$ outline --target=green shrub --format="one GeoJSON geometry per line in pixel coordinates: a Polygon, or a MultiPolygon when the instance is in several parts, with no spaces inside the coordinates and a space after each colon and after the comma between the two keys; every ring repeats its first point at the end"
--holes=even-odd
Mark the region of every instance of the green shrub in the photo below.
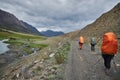
{"type": "Polygon", "coordinates": [[[24,48],[23,50],[28,54],[26,55],[32,54],[33,51],[32,50],[28,48],[24,48]]]}
{"type": "Polygon", "coordinates": [[[36,67],[38,68],[33,69],[32,73],[34,73],[36,75],[41,75],[42,73],[42,68],[39,66],[36,67]]]}
{"type": "Polygon", "coordinates": [[[58,64],[60,64],[64,62],[64,55],[62,53],[58,53],[55,55],[55,59],[58,64]]]}
{"type": "Polygon", "coordinates": [[[67,56],[68,52],[70,49],[70,43],[67,42],[67,43],[62,46],[63,47],[58,50],[57,51],[55,55],[55,59],[58,65],[59,64],[60,64],[66,61],[67,60],[67,56]]]}
{"type": "Polygon", "coordinates": [[[56,80],[55,77],[55,75],[49,75],[48,78],[48,80],[56,80]]]}

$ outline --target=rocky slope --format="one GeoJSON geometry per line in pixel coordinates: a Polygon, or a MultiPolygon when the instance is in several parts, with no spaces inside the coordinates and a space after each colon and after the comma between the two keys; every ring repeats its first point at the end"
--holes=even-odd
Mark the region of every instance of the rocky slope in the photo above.
{"type": "Polygon", "coordinates": [[[96,21],[91,24],[87,25],[87,26],[80,30],[76,31],[66,34],[66,36],[71,38],[72,39],[76,39],[77,40],[80,35],[83,35],[84,36],[86,41],[88,42],[90,38],[90,37],[95,36],[98,38],[101,38],[104,33],[107,32],[112,31],[116,34],[118,39],[120,39],[120,3],[118,3],[114,8],[107,12],[103,14],[97,19],[96,20],[96,21]]]}
{"type": "MultiPolygon", "coordinates": [[[[19,54],[24,54],[23,49],[21,52],[21,48],[30,47],[26,44],[24,43],[23,45],[15,46],[16,45],[10,46],[10,51],[9,51],[2,55],[0,55],[2,61],[0,61],[1,64],[3,64],[3,66],[0,66],[0,80],[63,80],[63,70],[64,64],[57,63],[57,58],[59,61],[59,57],[55,58],[55,54],[59,53],[63,54],[67,53],[68,48],[66,46],[66,42],[68,42],[68,40],[67,38],[59,37],[51,37],[44,40],[35,40],[34,38],[34,43],[39,44],[44,44],[44,43],[49,45],[49,46],[42,49],[37,50],[35,51],[31,54],[20,57],[19,58],[19,54]],[[5,63],[10,60],[12,60],[13,61],[6,65],[5,63]],[[14,62],[13,60],[14,58],[14,62]]],[[[28,40],[27,43],[33,40],[28,40]]]]}
{"type": "Polygon", "coordinates": [[[12,14],[4,11],[2,10],[0,10],[0,28],[14,31],[19,32],[25,33],[34,34],[40,35],[40,32],[36,29],[30,25],[22,21],[21,21],[12,14]]]}

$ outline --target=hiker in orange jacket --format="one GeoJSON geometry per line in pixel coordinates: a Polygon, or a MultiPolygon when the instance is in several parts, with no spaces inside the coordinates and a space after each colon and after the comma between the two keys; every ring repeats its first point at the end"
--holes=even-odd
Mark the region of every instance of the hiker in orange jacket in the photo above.
{"type": "Polygon", "coordinates": [[[83,36],[80,36],[79,41],[79,46],[81,50],[84,42],[84,40],[83,36]]]}
{"type": "Polygon", "coordinates": [[[104,65],[106,69],[105,70],[106,74],[108,74],[108,76],[110,71],[111,65],[111,60],[115,57],[113,56],[117,53],[118,47],[118,42],[116,38],[116,35],[112,32],[107,32],[109,33],[105,33],[103,37],[102,47],[101,48],[102,56],[104,60],[104,65]]]}

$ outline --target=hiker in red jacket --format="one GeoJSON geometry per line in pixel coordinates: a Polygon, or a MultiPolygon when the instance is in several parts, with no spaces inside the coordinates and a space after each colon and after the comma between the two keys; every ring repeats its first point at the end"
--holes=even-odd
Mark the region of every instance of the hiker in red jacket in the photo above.
{"type": "Polygon", "coordinates": [[[118,47],[118,42],[114,33],[112,32],[107,32],[109,33],[105,33],[103,37],[102,47],[101,48],[102,56],[104,60],[104,65],[106,69],[105,70],[106,74],[110,75],[109,74],[111,66],[111,61],[116,53],[117,53],[118,47]]]}
{"type": "Polygon", "coordinates": [[[84,41],[84,40],[83,36],[80,36],[79,41],[79,45],[81,51],[84,41]]]}

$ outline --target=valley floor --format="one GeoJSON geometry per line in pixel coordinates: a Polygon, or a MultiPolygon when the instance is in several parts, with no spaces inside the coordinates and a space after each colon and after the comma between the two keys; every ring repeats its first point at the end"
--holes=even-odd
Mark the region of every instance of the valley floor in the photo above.
{"type": "Polygon", "coordinates": [[[24,57],[17,61],[11,64],[6,67],[0,68],[0,79],[3,80],[120,80],[119,78],[120,74],[120,54],[117,54],[114,58],[114,60],[116,64],[113,64],[113,60],[111,63],[111,73],[110,71],[111,76],[106,75],[104,69],[103,60],[101,56],[101,53],[99,48],[96,48],[95,52],[91,52],[90,47],[90,45],[88,45],[84,44],[82,50],[79,49],[79,45],[78,45],[77,41],[72,41],[71,44],[71,49],[69,54],[68,55],[68,60],[64,63],[59,65],[55,63],[54,58],[40,59],[42,53],[47,54],[47,52],[50,54],[55,52],[49,51],[50,50],[49,48],[44,50],[46,52],[37,52],[36,54],[32,54],[28,56],[24,57]],[[64,71],[64,75],[63,73],[64,71]]]}

